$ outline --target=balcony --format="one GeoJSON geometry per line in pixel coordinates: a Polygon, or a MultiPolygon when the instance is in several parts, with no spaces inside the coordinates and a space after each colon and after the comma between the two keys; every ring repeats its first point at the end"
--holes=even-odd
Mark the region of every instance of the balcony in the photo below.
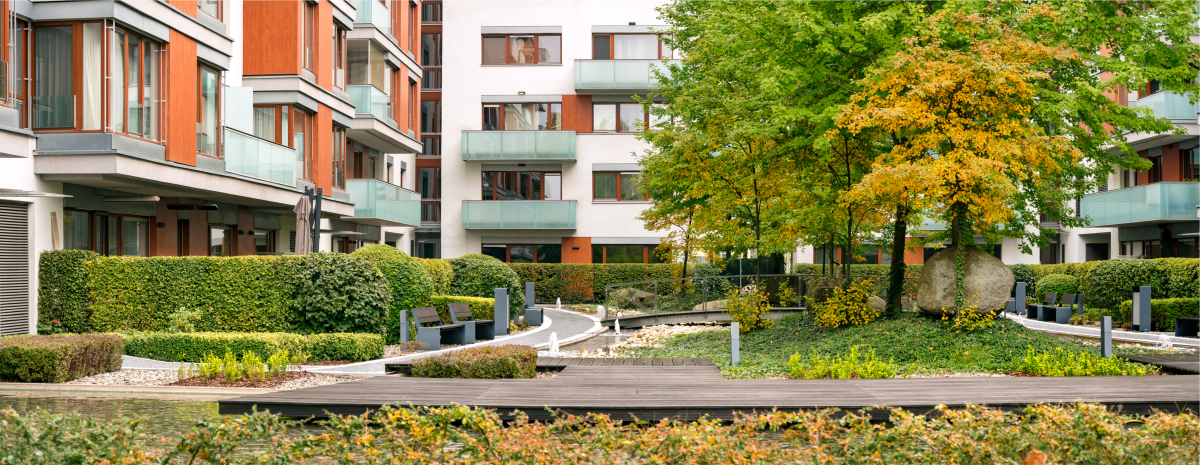
{"type": "Polygon", "coordinates": [[[648,91],[657,86],[654,70],[660,70],[664,73],[669,72],[662,60],[640,59],[642,60],[575,60],[575,88],[577,92],[598,93],[614,93],[648,91]]]}
{"type": "Polygon", "coordinates": [[[381,31],[387,34],[391,35],[391,17],[390,12],[386,5],[377,0],[351,0],[351,4],[355,7],[356,11],[355,23],[368,23],[373,25],[381,31]]]}
{"type": "Polygon", "coordinates": [[[298,155],[294,149],[255,137],[225,126],[224,132],[225,156],[225,171],[292,186],[296,185],[295,171],[298,155]]]}
{"type": "Polygon", "coordinates": [[[1081,201],[1081,213],[1091,218],[1093,227],[1124,227],[1163,222],[1186,221],[1195,221],[1197,217],[1197,205],[1200,201],[1200,183],[1192,182],[1161,182],[1134,187],[1085,195],[1081,201]]]}
{"type": "Polygon", "coordinates": [[[464,201],[462,207],[462,228],[467,229],[576,229],[576,212],[577,202],[573,200],[532,200],[530,201],[464,201]]]}
{"type": "Polygon", "coordinates": [[[352,103],[355,107],[356,113],[361,114],[369,114],[395,128],[397,124],[390,116],[390,107],[391,101],[388,95],[384,94],[383,92],[372,85],[349,85],[347,89],[352,103]]]}
{"type": "Polygon", "coordinates": [[[422,151],[420,144],[411,134],[399,128],[397,122],[388,116],[391,110],[390,97],[372,85],[348,85],[347,90],[356,113],[353,124],[347,131],[347,136],[385,153],[418,153],[422,151]]]}
{"type": "Polygon", "coordinates": [[[421,200],[419,194],[377,179],[346,179],[346,189],[354,206],[354,216],[346,219],[358,223],[380,226],[419,226],[421,222],[421,200]]]}
{"type": "Polygon", "coordinates": [[[421,200],[421,220],[422,224],[433,225],[440,224],[441,218],[441,200],[421,200]]]}
{"type": "Polygon", "coordinates": [[[479,160],[483,161],[498,160],[549,160],[576,161],[576,140],[577,136],[575,131],[462,131],[462,156],[465,161],[479,160]]]}
{"type": "Polygon", "coordinates": [[[1150,107],[1156,117],[1171,119],[1183,119],[1195,121],[1200,110],[1200,103],[1194,104],[1190,103],[1187,97],[1168,91],[1162,91],[1129,102],[1130,107],[1150,107]]]}

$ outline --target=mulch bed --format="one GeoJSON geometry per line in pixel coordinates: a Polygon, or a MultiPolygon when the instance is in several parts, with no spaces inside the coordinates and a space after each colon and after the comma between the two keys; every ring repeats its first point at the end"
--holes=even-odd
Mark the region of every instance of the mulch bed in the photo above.
{"type": "Polygon", "coordinates": [[[350,364],[358,362],[344,361],[339,360],[337,361],[325,361],[305,362],[300,365],[307,366],[337,366],[350,364]]]}
{"type": "Polygon", "coordinates": [[[255,388],[271,388],[276,387],[286,382],[302,378],[311,375],[307,372],[287,372],[278,376],[268,376],[261,381],[255,381],[245,378],[234,383],[227,383],[223,377],[219,377],[212,379],[205,379],[197,377],[183,379],[170,384],[170,386],[218,387],[255,388]]]}

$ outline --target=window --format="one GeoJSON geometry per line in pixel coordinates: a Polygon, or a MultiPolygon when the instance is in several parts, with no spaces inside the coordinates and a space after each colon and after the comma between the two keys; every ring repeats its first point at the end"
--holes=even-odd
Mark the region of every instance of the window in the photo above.
{"type": "Polygon", "coordinates": [[[656,60],[662,58],[670,59],[674,57],[674,53],[670,46],[662,42],[660,35],[654,34],[595,34],[592,42],[593,54],[593,59],[597,60],[624,59],[649,59],[656,60]]]}
{"type": "Polygon", "coordinates": [[[315,71],[315,51],[314,42],[316,22],[316,4],[308,1],[304,1],[303,6],[304,10],[303,25],[303,52],[304,68],[310,71],[315,71]]]}
{"type": "Polygon", "coordinates": [[[385,62],[386,52],[380,47],[365,39],[347,40],[347,57],[350,74],[350,85],[372,85],[387,94],[389,90],[388,75],[388,66],[385,62]]]}
{"type": "Polygon", "coordinates": [[[1200,180],[1200,149],[1197,147],[1190,147],[1192,148],[1180,149],[1180,155],[1183,169],[1181,177],[1183,181],[1195,181],[1200,180]]]}
{"type": "Polygon", "coordinates": [[[64,248],[71,250],[92,250],[102,255],[113,256],[147,256],[149,243],[148,238],[148,220],[143,217],[122,216],[104,212],[90,212],[78,210],[64,209],[64,248]]]}
{"type": "Polygon", "coordinates": [[[255,230],[253,233],[256,254],[276,254],[276,249],[278,230],[255,230]]]}
{"type": "Polygon", "coordinates": [[[63,214],[63,245],[65,250],[92,250],[89,232],[91,231],[90,220],[90,214],[84,211],[64,209],[63,214]]]}
{"type": "Polygon", "coordinates": [[[421,21],[424,23],[442,23],[442,2],[438,1],[426,1],[421,3],[421,21]]]}
{"type": "Polygon", "coordinates": [[[1152,183],[1162,182],[1162,155],[1154,156],[1149,158],[1152,164],[1149,173],[1149,182],[1152,183]]]}
{"type": "Polygon", "coordinates": [[[594,200],[599,201],[648,201],[649,197],[638,192],[640,181],[640,172],[593,172],[593,186],[594,200]]]}
{"type": "Polygon", "coordinates": [[[499,260],[511,263],[561,263],[561,244],[539,244],[537,245],[483,245],[481,250],[482,254],[491,256],[499,260]]]}
{"type": "Polygon", "coordinates": [[[440,135],[432,134],[421,134],[422,150],[421,156],[441,156],[441,140],[440,135]]]}
{"type": "Polygon", "coordinates": [[[334,125],[332,141],[332,169],[331,171],[333,187],[340,189],[345,189],[346,151],[347,145],[345,128],[334,125]]]}
{"type": "Polygon", "coordinates": [[[233,256],[231,230],[228,226],[218,225],[210,225],[209,230],[209,256],[233,256]]]}
{"type": "Polygon", "coordinates": [[[218,20],[222,19],[221,15],[220,0],[198,0],[198,10],[201,11],[218,20]]]}
{"type": "Polygon", "coordinates": [[[421,108],[420,131],[423,133],[440,133],[441,126],[440,101],[420,101],[421,108]]]}
{"type": "Polygon", "coordinates": [[[297,151],[297,175],[299,179],[313,180],[313,161],[314,153],[312,141],[313,137],[313,115],[308,112],[297,107],[293,107],[292,114],[292,134],[290,146],[297,151]]]}
{"type": "Polygon", "coordinates": [[[639,103],[598,103],[593,105],[593,131],[600,132],[613,132],[636,133],[644,132],[648,127],[650,115],[646,106],[639,103]]]}
{"type": "Polygon", "coordinates": [[[339,27],[333,27],[333,69],[334,83],[335,87],[345,90],[346,78],[345,74],[346,62],[346,49],[347,31],[339,27]]]}
{"type": "Polygon", "coordinates": [[[592,244],[592,263],[662,263],[662,261],[655,252],[656,245],[628,245],[624,244],[616,245],[608,245],[592,244]]]}
{"type": "Polygon", "coordinates": [[[422,89],[441,89],[441,33],[433,34],[422,34],[420,55],[423,68],[422,89]]]}
{"type": "Polygon", "coordinates": [[[219,109],[219,96],[220,77],[217,71],[202,65],[199,69],[199,95],[198,118],[197,149],[199,153],[214,157],[219,157],[219,125],[218,121],[219,109]]]}
{"type": "Polygon", "coordinates": [[[482,37],[482,64],[561,64],[561,35],[487,35],[482,37]]]}
{"type": "Polygon", "coordinates": [[[440,186],[439,181],[440,168],[418,168],[418,190],[422,199],[440,199],[440,186]]]}
{"type": "MultiPolygon", "coordinates": [[[[73,128],[75,124],[75,91],[73,79],[73,48],[74,28],[70,25],[34,27],[34,60],[37,65],[34,77],[33,103],[34,107],[33,128],[38,129],[63,128],[73,128]]],[[[86,79],[85,87],[90,88],[99,84],[99,69],[97,64],[95,79],[86,79]]],[[[85,102],[90,102],[88,97],[94,95],[99,100],[99,87],[95,87],[85,98],[85,102]]],[[[95,129],[99,129],[99,118],[95,117],[95,129]]],[[[99,106],[95,105],[95,111],[99,113],[99,106]]],[[[89,110],[89,106],[85,105],[85,113],[89,110]]],[[[87,45],[99,44],[92,42],[87,45]]]]}
{"type": "Polygon", "coordinates": [[[562,105],[558,103],[514,103],[512,104],[488,104],[483,106],[483,130],[561,130],[562,120],[562,105]]]}
{"type": "Polygon", "coordinates": [[[561,192],[562,182],[561,172],[528,172],[506,171],[493,171],[489,172],[482,172],[482,200],[562,200],[561,192]]]}

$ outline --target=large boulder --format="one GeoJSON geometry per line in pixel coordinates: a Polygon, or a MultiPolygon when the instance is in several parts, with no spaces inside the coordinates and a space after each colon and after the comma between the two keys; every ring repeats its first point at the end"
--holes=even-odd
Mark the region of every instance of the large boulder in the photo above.
{"type": "MultiPolygon", "coordinates": [[[[1011,290],[1015,282],[1012,272],[1001,260],[976,247],[968,246],[965,252],[964,263],[964,298],[968,306],[972,305],[982,311],[993,311],[1004,308],[1008,302],[1011,290]]],[[[952,246],[937,253],[924,264],[918,283],[917,296],[917,305],[923,313],[939,317],[944,315],[953,316],[957,314],[955,306],[955,275],[956,247],[952,246]]]]}
{"type": "Polygon", "coordinates": [[[806,298],[810,310],[823,303],[833,296],[834,289],[838,288],[843,284],[844,279],[836,275],[817,276],[811,280],[807,287],[806,298]]]}
{"type": "Polygon", "coordinates": [[[867,305],[873,309],[883,312],[886,308],[886,302],[881,298],[877,296],[873,295],[868,298],[867,305]]]}
{"type": "Polygon", "coordinates": [[[660,297],[656,294],[632,288],[627,288],[616,291],[615,295],[617,296],[620,307],[626,307],[629,303],[628,308],[643,308],[654,307],[657,303],[660,297]]]}
{"type": "Polygon", "coordinates": [[[728,300],[724,299],[709,301],[705,303],[697,304],[693,307],[692,311],[713,310],[724,310],[728,304],[728,300]]]}

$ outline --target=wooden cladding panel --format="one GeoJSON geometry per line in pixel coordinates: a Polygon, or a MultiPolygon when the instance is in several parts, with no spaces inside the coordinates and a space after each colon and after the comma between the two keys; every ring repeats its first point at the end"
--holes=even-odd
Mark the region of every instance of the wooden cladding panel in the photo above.
{"type": "Polygon", "coordinates": [[[1179,143],[1162,146],[1162,181],[1167,182],[1178,182],[1183,181],[1183,161],[1179,153],[1179,143]]]}
{"type": "MultiPolygon", "coordinates": [[[[243,66],[245,75],[298,75],[302,73],[303,2],[291,1],[256,0],[243,2],[243,24],[254,27],[243,27],[244,53],[243,66]]],[[[323,47],[329,47],[330,38],[318,34],[314,38],[319,50],[323,47]]],[[[321,5],[327,10],[333,6],[323,1],[321,5]]],[[[332,13],[329,9],[329,22],[332,23],[332,13]]],[[[318,18],[322,17],[319,7],[318,18]]]]}
{"type": "Polygon", "coordinates": [[[156,237],[151,242],[154,246],[148,255],[153,256],[175,256],[179,251],[178,242],[179,238],[178,229],[178,216],[177,211],[167,209],[167,204],[177,202],[176,198],[164,198],[156,203],[156,213],[149,226],[150,231],[156,231],[156,237]],[[163,228],[156,227],[159,222],[166,224],[163,228]]]}
{"type": "Polygon", "coordinates": [[[173,6],[189,16],[195,17],[198,11],[198,4],[197,0],[168,0],[167,3],[173,6]]]}
{"type": "Polygon", "coordinates": [[[209,255],[209,243],[208,238],[209,232],[208,215],[208,211],[191,211],[189,214],[189,221],[188,242],[187,247],[189,256],[205,256],[209,255]]]}
{"type": "MultiPolygon", "coordinates": [[[[921,245],[915,247],[909,247],[905,249],[904,260],[906,264],[924,264],[924,249],[921,245]]],[[[905,238],[906,243],[910,243],[916,241],[916,238],[905,238]]]]}
{"type": "Polygon", "coordinates": [[[256,251],[254,236],[248,234],[254,230],[253,212],[248,208],[244,206],[238,206],[238,223],[234,237],[237,244],[235,250],[235,254],[240,256],[249,255],[254,255],[256,251]]]}
{"type": "MultiPolygon", "coordinates": [[[[316,187],[324,189],[325,196],[330,194],[332,187],[332,144],[331,140],[333,131],[332,112],[331,108],[321,105],[318,111],[314,116],[312,144],[314,149],[313,158],[313,181],[316,187]]],[[[349,159],[350,153],[345,153],[349,159]]]]}
{"type": "Polygon", "coordinates": [[[333,89],[333,77],[331,72],[333,65],[333,46],[332,42],[333,30],[333,12],[334,6],[329,2],[319,2],[317,6],[314,42],[315,48],[316,60],[314,72],[317,78],[317,85],[327,90],[333,89]]]}
{"type": "Polygon", "coordinates": [[[167,133],[166,160],[196,167],[197,148],[196,143],[198,112],[199,84],[197,53],[197,45],[194,40],[172,28],[170,32],[171,41],[168,46],[167,91],[167,116],[166,129],[167,133]]]}
{"type": "Polygon", "coordinates": [[[563,113],[563,130],[573,130],[579,133],[588,133],[592,132],[593,125],[592,116],[592,100],[590,95],[562,95],[563,103],[562,109],[563,113]]]}
{"type": "Polygon", "coordinates": [[[562,263],[592,263],[591,246],[590,237],[562,237],[562,251],[561,253],[562,263]],[[578,246],[579,250],[573,248],[578,246]]]}

